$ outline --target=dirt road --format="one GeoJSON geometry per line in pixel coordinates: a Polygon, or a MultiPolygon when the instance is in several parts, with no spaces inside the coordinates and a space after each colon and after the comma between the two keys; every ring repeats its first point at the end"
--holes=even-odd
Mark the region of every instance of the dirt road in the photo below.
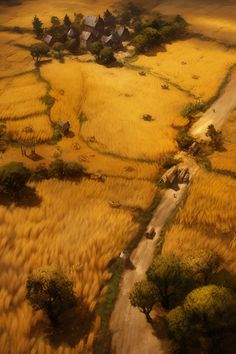
{"type": "MultiPolygon", "coordinates": [[[[125,270],[120,286],[120,293],[113,312],[110,323],[110,329],[112,333],[112,354],[170,354],[170,343],[166,340],[157,338],[153,333],[151,326],[147,322],[144,315],[130,305],[128,296],[132,287],[135,282],[145,278],[145,273],[149,266],[152,260],[155,248],[155,242],[159,236],[161,230],[168,218],[182,199],[187,189],[187,184],[182,184],[177,192],[170,189],[166,190],[161,201],[152,218],[150,225],[154,227],[156,231],[156,235],[153,241],[143,238],[131,256],[131,260],[136,270],[125,270]]],[[[196,172],[197,167],[191,159],[184,157],[184,165],[189,167],[191,175],[196,172]]]]}
{"type": "Polygon", "coordinates": [[[213,124],[217,129],[221,129],[224,123],[229,117],[231,113],[236,107],[236,67],[231,75],[231,76],[221,95],[211,106],[205,113],[193,126],[190,131],[191,135],[197,138],[206,139],[205,133],[206,133],[208,125],[213,124]]]}

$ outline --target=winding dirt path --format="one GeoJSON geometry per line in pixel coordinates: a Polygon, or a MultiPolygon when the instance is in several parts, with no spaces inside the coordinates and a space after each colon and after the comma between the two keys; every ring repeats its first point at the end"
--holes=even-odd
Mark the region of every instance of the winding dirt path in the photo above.
{"type": "Polygon", "coordinates": [[[224,89],[221,95],[211,106],[205,113],[192,127],[190,131],[191,135],[199,139],[206,139],[205,134],[209,125],[213,123],[217,130],[221,128],[232,112],[236,107],[236,68],[234,68],[229,80],[224,89]]]}
{"type": "MultiPolygon", "coordinates": [[[[155,242],[158,238],[161,230],[167,220],[183,198],[187,190],[188,184],[181,184],[176,192],[171,189],[166,190],[159,205],[156,210],[150,223],[156,230],[156,235],[153,240],[149,240],[144,237],[131,255],[131,260],[136,270],[125,270],[120,286],[120,292],[113,312],[111,317],[110,328],[112,335],[112,348],[111,353],[118,354],[167,354],[171,353],[170,344],[166,339],[157,338],[154,334],[150,325],[146,320],[144,315],[130,305],[129,298],[129,293],[132,287],[135,282],[145,278],[145,274],[153,258],[155,247],[155,242]]],[[[198,167],[194,161],[182,153],[183,165],[189,168],[191,176],[196,173],[198,167]]]]}

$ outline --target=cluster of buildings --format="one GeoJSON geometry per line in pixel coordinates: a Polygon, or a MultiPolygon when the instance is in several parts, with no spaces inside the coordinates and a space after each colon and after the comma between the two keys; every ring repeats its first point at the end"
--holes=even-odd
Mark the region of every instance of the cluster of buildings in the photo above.
{"type": "MultiPolygon", "coordinates": [[[[89,47],[92,43],[96,41],[100,41],[105,47],[111,47],[117,49],[121,46],[123,41],[128,41],[130,34],[128,28],[122,25],[118,25],[115,23],[111,26],[106,26],[103,18],[99,16],[85,16],[82,20],[79,30],[72,23],[71,27],[66,34],[64,32],[64,41],[72,39],[76,39],[80,43],[80,47],[85,49],[89,47]]],[[[55,37],[52,32],[48,31],[43,40],[49,45],[53,45],[57,41],[58,41],[56,33],[55,37]]]]}

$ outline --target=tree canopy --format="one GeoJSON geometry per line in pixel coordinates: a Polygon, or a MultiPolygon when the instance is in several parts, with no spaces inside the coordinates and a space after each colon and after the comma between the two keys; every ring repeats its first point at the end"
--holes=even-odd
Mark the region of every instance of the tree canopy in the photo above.
{"type": "Polygon", "coordinates": [[[144,281],[137,282],[135,283],[133,288],[131,292],[130,293],[129,297],[131,305],[138,308],[141,312],[145,314],[146,317],[149,322],[151,321],[150,313],[154,305],[159,301],[160,297],[158,288],[152,283],[151,283],[146,280],[142,280],[144,281]]]}
{"type": "Polygon", "coordinates": [[[76,298],[73,289],[73,283],[64,275],[62,271],[52,266],[46,266],[35,270],[29,275],[26,286],[26,297],[32,306],[36,310],[43,310],[48,316],[50,320],[53,325],[57,325],[59,317],[63,312],[75,306],[76,304],[76,298]]]}

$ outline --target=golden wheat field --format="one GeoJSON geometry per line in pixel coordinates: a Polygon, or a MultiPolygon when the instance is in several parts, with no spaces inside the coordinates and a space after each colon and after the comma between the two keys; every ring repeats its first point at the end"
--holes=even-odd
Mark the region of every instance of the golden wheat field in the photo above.
{"type": "Polygon", "coordinates": [[[191,253],[193,249],[204,248],[213,250],[218,253],[222,257],[227,268],[232,271],[236,272],[236,236],[235,232],[236,226],[235,212],[236,208],[236,184],[235,180],[229,177],[219,175],[202,170],[194,178],[193,184],[191,185],[186,203],[178,212],[176,221],[166,236],[163,250],[163,254],[174,253],[180,256],[184,254],[191,253]]]}
{"type": "MultiPolygon", "coordinates": [[[[122,249],[137,232],[138,226],[134,221],[131,213],[128,208],[133,207],[148,208],[156,191],[156,187],[149,182],[133,181],[110,178],[104,183],[85,180],[78,184],[70,182],[60,182],[53,180],[42,182],[36,185],[37,192],[43,199],[40,207],[23,209],[12,206],[8,209],[0,206],[1,234],[1,292],[1,316],[0,325],[1,329],[0,352],[5,353],[24,354],[28,352],[35,353],[54,353],[53,349],[48,345],[42,342],[42,333],[37,333],[30,338],[32,328],[40,318],[40,314],[35,315],[25,301],[25,284],[28,273],[36,267],[49,264],[56,264],[73,276],[76,291],[78,295],[82,295],[92,312],[98,300],[105,290],[100,291],[110,276],[105,267],[113,257],[117,257],[122,249]],[[111,209],[108,202],[116,198],[122,205],[122,209],[111,209]]],[[[74,349],[57,349],[56,353],[85,353],[85,348],[90,352],[92,344],[93,331],[98,330],[98,318],[88,340],[89,344],[82,342],[74,349]]]]}
{"type": "Polygon", "coordinates": [[[23,119],[15,121],[10,120],[6,122],[6,130],[9,138],[13,141],[34,141],[40,143],[47,141],[51,139],[53,135],[53,130],[50,123],[48,115],[42,115],[38,116],[36,115],[35,117],[23,119]]]}
{"type": "Polygon", "coordinates": [[[233,113],[223,128],[222,133],[223,131],[224,145],[225,151],[220,152],[216,152],[212,155],[210,159],[212,166],[213,169],[217,169],[222,170],[236,172],[236,114],[234,111],[233,113]]]}
{"type": "Polygon", "coordinates": [[[190,92],[203,100],[207,100],[215,95],[220,85],[223,81],[228,70],[236,61],[236,51],[232,49],[228,49],[216,43],[197,39],[190,39],[182,41],[178,41],[174,43],[166,45],[166,51],[159,52],[153,56],[140,56],[134,64],[149,68],[158,74],[179,85],[184,89],[190,92]],[[217,61],[213,59],[217,57],[217,61]]]}
{"type": "Polygon", "coordinates": [[[84,64],[81,70],[86,70],[85,79],[86,94],[83,105],[83,111],[87,118],[82,127],[81,133],[86,140],[95,135],[97,142],[97,148],[103,151],[108,151],[126,157],[137,158],[147,160],[155,160],[161,155],[174,151],[176,148],[175,138],[176,132],[172,125],[181,126],[186,125],[186,120],[181,117],[179,113],[184,105],[188,102],[188,97],[181,92],[173,88],[169,91],[163,91],[161,87],[162,81],[150,76],[143,78],[136,71],[132,71],[125,68],[108,70],[95,64],[84,64]],[[142,119],[144,114],[149,114],[154,118],[150,123],[142,119]]]}
{"type": "Polygon", "coordinates": [[[175,14],[177,13],[183,16],[190,25],[190,30],[195,33],[200,33],[209,38],[213,38],[226,44],[231,45],[236,43],[236,24],[235,26],[236,9],[234,1],[230,0],[224,0],[224,3],[220,0],[188,0],[188,3],[184,0],[164,0],[157,4],[154,1],[155,10],[165,14],[175,14]]]}

